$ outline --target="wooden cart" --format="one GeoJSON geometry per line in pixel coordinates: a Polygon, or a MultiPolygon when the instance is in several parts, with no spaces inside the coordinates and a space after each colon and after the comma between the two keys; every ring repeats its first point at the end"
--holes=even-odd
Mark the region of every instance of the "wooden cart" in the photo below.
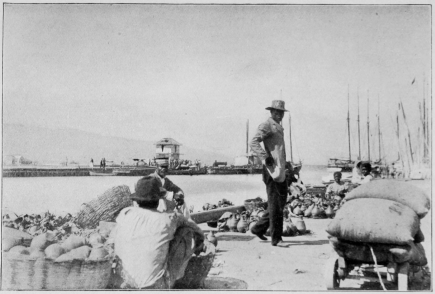
{"type": "Polygon", "coordinates": [[[399,291],[408,291],[408,276],[410,269],[409,262],[400,263],[390,262],[387,264],[377,264],[379,265],[370,264],[349,260],[347,260],[335,253],[333,256],[328,259],[325,270],[325,282],[327,290],[332,290],[339,289],[340,285],[340,281],[347,279],[353,279],[371,281],[376,282],[380,281],[377,272],[379,272],[384,283],[396,284],[399,291]]]}

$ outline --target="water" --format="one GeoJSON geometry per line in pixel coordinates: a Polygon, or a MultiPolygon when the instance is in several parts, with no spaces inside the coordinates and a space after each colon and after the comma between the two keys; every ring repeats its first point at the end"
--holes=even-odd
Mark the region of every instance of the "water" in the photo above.
{"type": "MultiPolygon", "coordinates": [[[[127,185],[133,193],[134,186],[140,177],[113,177],[53,177],[3,178],[2,205],[3,210],[8,210],[20,214],[42,213],[48,210],[57,214],[74,213],[79,211],[81,204],[88,202],[112,187],[120,185],[127,185]]],[[[216,203],[224,197],[236,205],[242,205],[244,200],[259,197],[267,199],[264,183],[260,174],[255,175],[212,175],[190,176],[168,176],[173,182],[182,188],[186,196],[186,201],[189,206],[194,205],[194,211],[201,211],[204,203],[216,203]]],[[[301,172],[301,177],[304,183],[321,184],[321,177],[326,174],[326,168],[322,166],[304,166],[301,172]]]]}

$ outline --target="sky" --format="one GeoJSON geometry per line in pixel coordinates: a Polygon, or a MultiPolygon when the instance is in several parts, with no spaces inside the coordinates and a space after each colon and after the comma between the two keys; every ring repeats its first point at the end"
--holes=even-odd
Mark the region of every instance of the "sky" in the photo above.
{"type": "Polygon", "coordinates": [[[156,141],[168,136],[189,147],[218,152],[234,157],[245,153],[247,120],[249,123],[249,139],[253,136],[258,125],[271,115],[265,108],[271,105],[272,100],[284,100],[288,112],[283,120],[287,152],[289,158],[289,115],[291,116],[292,152],[293,158],[308,164],[325,164],[330,157],[348,157],[347,114],[349,101],[352,159],[358,155],[357,115],[359,98],[362,157],[367,156],[367,112],[370,116],[370,145],[372,157],[378,157],[378,133],[377,116],[380,112],[382,157],[392,160],[397,158],[396,117],[399,101],[403,103],[414,144],[417,144],[417,131],[420,124],[419,104],[431,94],[431,9],[429,5],[202,5],[116,4],[4,4],[3,31],[3,123],[34,125],[51,128],[71,128],[110,136],[156,141]]]}

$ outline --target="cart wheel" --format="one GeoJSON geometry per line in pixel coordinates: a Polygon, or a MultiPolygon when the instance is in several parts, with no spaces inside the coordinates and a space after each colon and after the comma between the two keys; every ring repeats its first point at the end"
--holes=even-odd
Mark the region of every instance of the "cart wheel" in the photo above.
{"type": "Polygon", "coordinates": [[[338,288],[339,288],[340,282],[340,278],[338,272],[338,258],[336,257],[331,257],[327,262],[325,270],[325,275],[324,277],[327,290],[334,290],[338,288]]]}
{"type": "Polygon", "coordinates": [[[398,274],[398,290],[401,291],[407,291],[408,289],[408,281],[409,263],[407,262],[404,263],[399,265],[398,274]]]}

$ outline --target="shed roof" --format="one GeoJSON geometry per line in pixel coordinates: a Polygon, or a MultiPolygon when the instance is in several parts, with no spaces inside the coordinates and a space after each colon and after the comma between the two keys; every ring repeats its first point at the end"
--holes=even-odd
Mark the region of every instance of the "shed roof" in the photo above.
{"type": "Polygon", "coordinates": [[[171,138],[164,138],[154,144],[157,145],[176,145],[181,146],[181,144],[175,140],[171,138]]]}

